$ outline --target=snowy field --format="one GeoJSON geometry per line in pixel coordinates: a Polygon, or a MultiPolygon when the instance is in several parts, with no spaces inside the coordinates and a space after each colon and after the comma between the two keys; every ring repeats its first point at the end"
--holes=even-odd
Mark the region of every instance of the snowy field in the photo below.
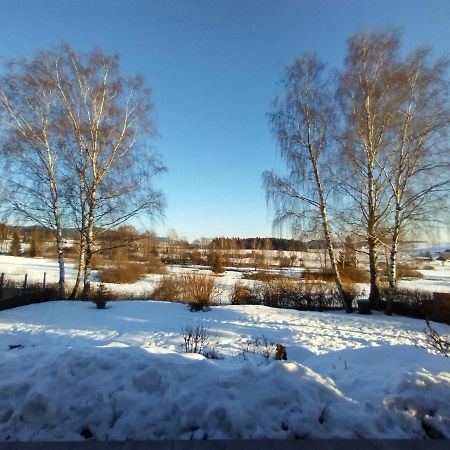
{"type": "MultiPolygon", "coordinates": [[[[0,441],[81,440],[90,437],[101,440],[260,438],[399,438],[450,437],[450,359],[418,348],[414,344],[424,345],[424,321],[397,317],[347,315],[343,313],[318,313],[273,309],[260,306],[220,306],[208,312],[191,313],[185,305],[156,302],[111,302],[107,310],[97,310],[92,303],[60,301],[0,311],[0,441]],[[205,326],[210,336],[207,352],[213,350],[221,359],[209,359],[199,354],[184,353],[183,328],[205,326]],[[273,361],[276,343],[287,347],[287,361],[273,361]]],[[[0,255],[0,270],[9,279],[21,281],[26,273],[30,282],[41,282],[45,271],[48,283],[59,279],[56,261],[0,255]]],[[[439,292],[450,292],[450,264],[436,265],[435,270],[424,270],[422,280],[401,281],[401,287],[439,292]]],[[[159,279],[159,275],[149,275],[137,284],[107,286],[125,295],[131,292],[151,292],[159,279]]],[[[225,303],[242,272],[228,271],[216,281],[225,303]]],[[[69,283],[75,276],[74,267],[68,263],[66,272],[69,283]]],[[[170,267],[171,272],[196,271],[207,273],[211,271],[170,267]]],[[[448,327],[436,324],[439,332],[448,332],[448,327]]]]}
{"type": "MultiPolygon", "coordinates": [[[[23,283],[25,273],[28,274],[28,282],[42,283],[45,271],[47,283],[57,283],[59,275],[57,262],[48,259],[38,258],[17,257],[0,255],[0,272],[5,273],[6,279],[23,283]]],[[[435,270],[421,270],[424,279],[404,280],[399,281],[399,287],[413,290],[417,289],[431,292],[450,292],[450,261],[443,264],[435,260],[435,270]]],[[[107,288],[127,298],[127,294],[150,294],[156,287],[162,275],[147,275],[141,280],[132,284],[107,284],[107,288]]],[[[235,270],[228,270],[216,277],[216,286],[220,294],[218,299],[220,303],[228,303],[236,281],[240,280],[244,272],[235,270]]],[[[177,266],[167,266],[170,273],[196,272],[206,274],[213,274],[210,270],[202,268],[188,268],[177,266]]],[[[76,270],[74,264],[66,263],[66,278],[68,285],[76,279],[76,270]]],[[[358,290],[368,293],[368,286],[358,284],[358,290]]],[[[93,270],[94,290],[97,285],[96,281],[96,270],[93,270]]],[[[284,270],[280,273],[293,275],[290,271],[284,270]]],[[[247,280],[242,280],[243,283],[252,284],[247,280]]]]}
{"type": "MultiPolygon", "coordinates": [[[[261,438],[403,438],[450,437],[450,359],[416,348],[413,342],[423,342],[423,321],[396,317],[347,315],[343,313],[315,313],[275,309],[259,306],[220,306],[206,312],[191,313],[185,305],[147,301],[110,302],[107,310],[97,310],[92,303],[60,301],[0,311],[0,440],[82,440],[89,436],[101,440],[261,438]],[[183,327],[203,325],[209,330],[212,346],[221,359],[208,359],[201,355],[185,353],[183,349],[183,327]],[[271,343],[286,345],[288,361],[276,361],[263,355],[273,350],[271,343]]],[[[445,331],[445,326],[435,325],[440,332],[445,331]]]]}

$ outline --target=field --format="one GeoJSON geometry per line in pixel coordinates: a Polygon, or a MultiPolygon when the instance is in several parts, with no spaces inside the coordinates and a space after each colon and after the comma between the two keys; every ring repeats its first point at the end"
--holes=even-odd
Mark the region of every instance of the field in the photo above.
{"type": "MultiPolygon", "coordinates": [[[[56,301],[0,311],[0,441],[117,440],[174,439],[301,438],[450,438],[450,359],[434,351],[427,343],[424,321],[402,317],[386,317],[380,313],[364,316],[339,312],[327,313],[294,311],[257,306],[233,306],[227,304],[229,293],[242,272],[229,271],[215,281],[222,286],[222,305],[203,312],[190,312],[186,305],[153,301],[109,301],[107,310],[98,310],[93,303],[78,301],[56,301]],[[286,360],[278,360],[279,348],[286,352],[286,360]]],[[[48,282],[56,281],[56,263],[45,260],[1,256],[0,271],[19,280],[27,273],[31,281],[39,282],[45,270],[48,282]]],[[[450,268],[442,267],[424,272],[424,279],[409,282],[427,284],[430,290],[448,292],[450,268]]],[[[149,275],[135,285],[115,286],[125,293],[138,290],[148,291],[157,281],[159,275],[149,275]]],[[[446,325],[432,324],[440,334],[448,332],[446,325]]],[[[68,267],[68,278],[74,277],[74,270],[68,267]]],[[[173,267],[171,271],[193,270],[173,267]]]]}

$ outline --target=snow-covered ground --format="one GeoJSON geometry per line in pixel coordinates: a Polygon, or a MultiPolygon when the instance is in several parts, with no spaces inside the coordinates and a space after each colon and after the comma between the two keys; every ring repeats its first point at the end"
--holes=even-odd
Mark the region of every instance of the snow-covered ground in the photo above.
{"type": "MultiPolygon", "coordinates": [[[[91,435],[100,440],[156,439],[341,437],[422,438],[431,435],[450,436],[450,359],[415,347],[414,341],[423,342],[423,321],[396,317],[347,315],[343,313],[315,313],[275,309],[259,306],[220,306],[206,312],[190,313],[185,305],[147,301],[110,302],[107,310],[97,310],[91,303],[60,301],[0,311],[0,440],[78,440],[91,435]],[[186,354],[183,350],[183,326],[207,326],[211,335],[211,344],[223,359],[211,360],[197,354],[186,354]],[[287,346],[287,361],[276,361],[263,357],[266,342],[287,346]]],[[[438,331],[443,332],[447,328],[436,324],[438,331]]]]}
{"type": "MultiPolygon", "coordinates": [[[[47,283],[57,282],[59,275],[57,262],[41,258],[16,257],[0,255],[0,271],[5,273],[6,279],[15,281],[22,282],[25,274],[28,274],[28,282],[42,282],[45,271],[47,283]]],[[[421,270],[420,272],[424,275],[424,279],[400,280],[399,286],[411,290],[424,290],[430,292],[450,292],[450,262],[442,263],[434,262],[435,270],[421,270]]],[[[107,284],[107,288],[128,299],[131,295],[149,295],[156,287],[162,275],[147,275],[141,280],[132,284],[107,284]]],[[[228,270],[223,274],[216,276],[216,285],[219,303],[229,303],[235,283],[239,280],[243,283],[251,285],[251,281],[242,279],[243,270],[228,270]]],[[[212,275],[212,271],[204,268],[188,268],[177,266],[168,266],[169,273],[190,273],[194,272],[212,275]]],[[[76,272],[74,264],[66,263],[66,279],[68,284],[74,281],[76,276],[76,272]]],[[[368,293],[368,287],[359,283],[357,290],[368,293]]],[[[296,276],[296,272],[284,270],[281,273],[296,276]]],[[[96,271],[93,271],[94,287],[95,288],[96,271]]]]}
{"type": "MultiPolygon", "coordinates": [[[[23,281],[25,273],[26,275],[27,273],[29,282],[36,282],[38,283],[43,281],[44,273],[46,273],[46,281],[50,283],[56,283],[59,278],[59,274],[58,263],[54,260],[40,258],[18,257],[4,255],[0,255],[0,273],[5,273],[6,279],[14,281],[23,281]]],[[[65,269],[65,273],[67,280],[75,280],[76,276],[76,270],[74,265],[66,262],[65,269]]]]}
{"type": "Polygon", "coordinates": [[[445,265],[440,264],[433,270],[420,270],[419,272],[423,274],[423,279],[405,280],[400,280],[399,285],[400,287],[412,290],[418,290],[432,292],[439,292],[450,293],[450,262],[445,262],[445,265]]]}

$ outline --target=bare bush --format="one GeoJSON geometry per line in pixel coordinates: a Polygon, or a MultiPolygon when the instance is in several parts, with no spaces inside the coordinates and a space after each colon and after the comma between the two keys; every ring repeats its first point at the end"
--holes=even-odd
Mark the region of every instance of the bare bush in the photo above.
{"type": "Polygon", "coordinates": [[[185,274],[182,276],[183,294],[183,300],[188,303],[192,311],[198,311],[210,308],[212,306],[213,302],[214,278],[210,276],[193,273],[191,274],[185,274]]]}
{"type": "Polygon", "coordinates": [[[293,280],[276,280],[264,283],[263,282],[262,303],[266,306],[292,309],[307,310],[316,310],[320,311],[328,309],[342,309],[342,303],[341,297],[333,285],[321,282],[308,282],[293,280]]]}
{"type": "Polygon", "coordinates": [[[182,328],[183,346],[185,353],[197,353],[202,355],[209,359],[219,359],[220,357],[218,352],[213,342],[212,343],[213,336],[208,328],[202,324],[195,327],[190,325],[182,328]]]}
{"type": "Polygon", "coordinates": [[[428,346],[429,346],[439,353],[447,357],[450,357],[450,335],[448,334],[444,335],[440,335],[430,324],[428,320],[426,320],[427,328],[425,332],[426,337],[428,346]]]}
{"type": "Polygon", "coordinates": [[[242,275],[242,279],[243,279],[266,282],[268,281],[284,279],[288,279],[290,278],[280,274],[275,274],[264,271],[259,271],[257,272],[249,272],[245,273],[242,275]]]}
{"type": "Polygon", "coordinates": [[[127,262],[123,263],[116,267],[104,267],[98,271],[98,275],[101,282],[106,283],[134,283],[138,281],[145,275],[146,271],[146,266],[140,263],[127,262]]]}
{"type": "Polygon", "coordinates": [[[239,282],[236,282],[232,293],[231,300],[231,305],[252,305],[261,304],[261,299],[257,295],[254,289],[239,282]]]}
{"type": "MultiPolygon", "coordinates": [[[[342,309],[342,300],[337,290],[332,284],[318,281],[309,281],[294,279],[286,277],[274,278],[269,278],[265,281],[260,282],[256,281],[250,287],[237,282],[232,296],[231,303],[235,305],[252,304],[260,304],[271,307],[304,310],[319,310],[342,309]]],[[[350,304],[357,295],[357,291],[350,285],[345,288],[345,295],[348,295],[350,304]]]]}
{"type": "Polygon", "coordinates": [[[156,287],[151,294],[151,298],[158,300],[174,302],[182,302],[182,285],[180,276],[174,275],[166,275],[161,278],[156,287]]]}
{"type": "Polygon", "coordinates": [[[166,274],[167,272],[166,266],[162,262],[157,256],[151,254],[147,256],[147,260],[145,265],[146,273],[149,274],[166,274]]]}
{"type": "Polygon", "coordinates": [[[219,293],[215,291],[214,284],[214,277],[194,273],[189,274],[171,275],[163,276],[152,294],[152,298],[159,300],[178,302],[185,303],[189,305],[192,311],[198,311],[208,309],[214,304],[215,298],[219,293]]]}
{"type": "Polygon", "coordinates": [[[365,270],[355,267],[344,267],[340,269],[340,273],[344,284],[359,283],[370,283],[370,278],[369,273],[365,270]]]}
{"type": "MultiPolygon", "coordinates": [[[[406,263],[397,263],[396,270],[397,274],[397,278],[401,279],[402,278],[419,278],[417,279],[423,278],[423,275],[408,264],[406,263]]],[[[388,279],[388,268],[386,264],[380,264],[381,270],[382,268],[381,274],[384,279],[388,279]]]]}

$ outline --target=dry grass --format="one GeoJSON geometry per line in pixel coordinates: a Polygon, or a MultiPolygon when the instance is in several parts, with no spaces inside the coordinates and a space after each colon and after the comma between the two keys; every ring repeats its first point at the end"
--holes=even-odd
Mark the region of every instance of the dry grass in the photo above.
{"type": "Polygon", "coordinates": [[[179,302],[189,304],[192,310],[201,310],[211,307],[215,300],[214,277],[192,273],[191,274],[167,275],[162,277],[156,288],[150,296],[156,300],[179,302]]]}
{"type": "Polygon", "coordinates": [[[146,273],[149,274],[166,274],[167,272],[166,266],[164,264],[158,257],[153,255],[149,255],[145,264],[146,273]]]}
{"type": "Polygon", "coordinates": [[[124,263],[118,267],[105,267],[99,270],[98,273],[99,278],[102,283],[134,283],[140,280],[146,273],[146,268],[144,264],[138,263],[128,262],[124,263]]]}
{"type": "Polygon", "coordinates": [[[290,278],[280,274],[274,274],[264,271],[258,271],[256,272],[247,272],[242,275],[242,279],[265,282],[276,280],[286,279],[290,278]]]}
{"type": "Polygon", "coordinates": [[[359,268],[353,267],[346,267],[342,268],[339,268],[339,272],[342,280],[344,284],[363,283],[367,283],[370,281],[370,277],[368,271],[359,268]]]}

